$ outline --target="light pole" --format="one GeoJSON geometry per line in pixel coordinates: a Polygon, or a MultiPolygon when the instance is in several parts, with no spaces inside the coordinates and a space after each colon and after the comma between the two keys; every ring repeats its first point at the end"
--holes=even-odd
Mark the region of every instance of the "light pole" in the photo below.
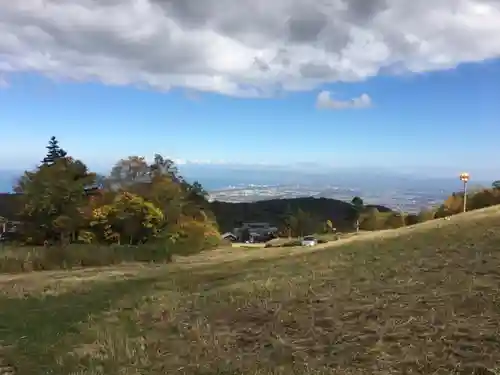
{"type": "Polygon", "coordinates": [[[469,173],[465,172],[462,172],[459,177],[460,179],[463,183],[463,191],[464,195],[463,202],[463,212],[466,212],[467,196],[467,184],[470,178],[470,177],[469,173]]]}

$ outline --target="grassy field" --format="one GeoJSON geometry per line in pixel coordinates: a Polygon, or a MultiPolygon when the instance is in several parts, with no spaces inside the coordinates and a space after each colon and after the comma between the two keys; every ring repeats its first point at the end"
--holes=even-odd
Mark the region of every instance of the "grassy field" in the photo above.
{"type": "Polygon", "coordinates": [[[450,221],[440,220],[398,230],[364,234],[315,248],[221,249],[187,258],[177,258],[173,264],[157,266],[132,265],[74,271],[39,272],[17,275],[0,275],[0,372],[24,375],[37,374],[116,374],[273,375],[284,374],[497,374],[500,363],[500,207],[453,217],[450,221]]]}

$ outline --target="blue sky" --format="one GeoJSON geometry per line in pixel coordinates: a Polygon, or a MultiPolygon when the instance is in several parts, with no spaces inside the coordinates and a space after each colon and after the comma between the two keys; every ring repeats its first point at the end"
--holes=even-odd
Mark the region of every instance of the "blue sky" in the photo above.
{"type": "Polygon", "coordinates": [[[0,2],[0,29],[5,31],[0,41],[0,168],[27,168],[43,158],[47,141],[54,134],[69,153],[84,160],[91,168],[103,171],[119,158],[137,154],[150,157],[157,152],[177,160],[206,163],[280,164],[315,163],[325,166],[381,168],[431,176],[455,175],[462,170],[491,179],[500,173],[495,165],[500,128],[500,2],[477,0],[442,0],[431,5],[426,0],[404,1],[326,0],[317,3],[304,0],[241,0],[237,3],[224,0],[161,2],[152,0],[104,2],[46,0],[42,2],[0,2]]]}
{"type": "Polygon", "coordinates": [[[206,93],[192,95],[183,90],[160,92],[129,87],[112,87],[97,83],[60,83],[35,75],[20,74],[11,78],[10,87],[0,91],[2,141],[0,164],[1,168],[23,167],[39,160],[49,137],[54,134],[69,152],[97,167],[109,165],[121,157],[136,154],[150,156],[156,152],[176,158],[194,161],[287,164],[299,162],[316,162],[333,166],[369,166],[400,169],[408,167],[425,169],[442,168],[451,170],[493,168],[500,136],[500,95],[498,89],[500,78],[500,61],[465,65],[453,70],[415,75],[377,77],[360,83],[328,85],[324,87],[341,99],[354,97],[366,92],[372,97],[372,108],[335,110],[315,108],[317,90],[299,93],[288,93],[277,98],[258,99],[238,98],[206,93]]]}

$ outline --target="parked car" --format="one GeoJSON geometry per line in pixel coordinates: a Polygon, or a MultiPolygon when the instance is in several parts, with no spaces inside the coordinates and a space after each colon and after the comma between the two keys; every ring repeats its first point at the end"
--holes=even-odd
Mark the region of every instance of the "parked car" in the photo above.
{"type": "Polygon", "coordinates": [[[302,239],[301,244],[303,246],[315,246],[318,244],[318,240],[313,236],[306,236],[302,239]]]}

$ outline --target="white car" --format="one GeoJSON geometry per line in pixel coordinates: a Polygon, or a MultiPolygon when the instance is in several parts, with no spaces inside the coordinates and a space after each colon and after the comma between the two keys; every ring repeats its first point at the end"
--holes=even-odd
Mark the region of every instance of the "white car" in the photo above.
{"type": "Polygon", "coordinates": [[[303,246],[313,246],[317,245],[318,242],[317,239],[312,236],[306,236],[302,239],[301,244],[303,246]]]}

